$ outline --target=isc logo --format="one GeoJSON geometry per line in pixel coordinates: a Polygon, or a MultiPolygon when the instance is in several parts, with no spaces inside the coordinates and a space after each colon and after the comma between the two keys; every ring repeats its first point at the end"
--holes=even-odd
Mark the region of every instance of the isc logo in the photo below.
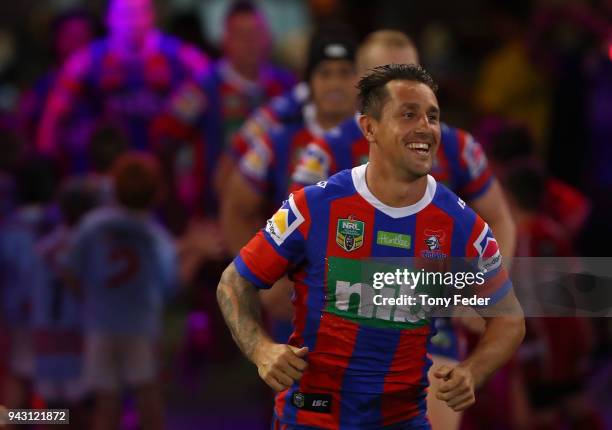
{"type": "Polygon", "coordinates": [[[328,400],[315,400],[312,402],[312,406],[315,407],[327,407],[329,402],[328,400]]]}

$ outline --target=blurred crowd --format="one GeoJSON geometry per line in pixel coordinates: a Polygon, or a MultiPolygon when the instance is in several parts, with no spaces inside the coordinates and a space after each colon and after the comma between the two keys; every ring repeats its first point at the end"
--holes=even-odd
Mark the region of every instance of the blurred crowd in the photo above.
{"type": "MultiPolygon", "coordinates": [[[[166,3],[162,15],[152,0],[112,0],[63,9],[42,1],[27,20],[15,5],[15,22],[0,21],[0,382],[0,403],[9,407],[70,407],[72,428],[268,428],[272,397],[233,345],[216,306],[215,289],[222,270],[294,188],[326,179],[326,175],[367,161],[367,145],[337,152],[333,139],[351,131],[357,111],[356,81],[369,68],[378,65],[376,46],[422,64],[437,80],[443,121],[466,129],[466,166],[498,184],[513,224],[514,257],[608,256],[612,225],[612,76],[612,2],[603,0],[456,2],[445,7],[390,0],[381,2],[322,0],[286,3],[306,12],[304,30],[275,36],[265,10],[275,7],[275,1],[225,1],[219,42],[207,39],[199,5],[175,11],[166,3]]],[[[612,429],[612,324],[609,318],[529,318],[527,338],[517,355],[481,392],[478,402],[456,426],[467,429],[612,429]]],[[[283,280],[271,291],[260,294],[273,337],[285,342],[291,330],[291,281],[283,280]]],[[[466,324],[459,333],[468,349],[479,329],[466,324]]]]}

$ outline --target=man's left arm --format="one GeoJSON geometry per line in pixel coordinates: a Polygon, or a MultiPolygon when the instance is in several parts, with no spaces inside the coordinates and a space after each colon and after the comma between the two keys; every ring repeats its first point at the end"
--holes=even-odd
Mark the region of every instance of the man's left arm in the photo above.
{"type": "Polygon", "coordinates": [[[502,300],[495,304],[486,308],[485,321],[485,329],[478,344],[472,353],[456,367],[442,366],[434,374],[435,378],[445,379],[435,396],[439,399],[446,401],[449,407],[458,412],[466,409],[475,403],[475,390],[480,387],[500,368],[508,362],[524,338],[525,332],[525,325],[522,310],[512,289],[510,290],[502,300]]]}

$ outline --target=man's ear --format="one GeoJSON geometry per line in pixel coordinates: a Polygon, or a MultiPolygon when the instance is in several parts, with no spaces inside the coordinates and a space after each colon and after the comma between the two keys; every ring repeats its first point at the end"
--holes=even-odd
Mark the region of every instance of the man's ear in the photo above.
{"type": "Polygon", "coordinates": [[[377,126],[377,123],[375,119],[368,115],[363,115],[363,114],[359,116],[359,125],[364,136],[365,136],[369,143],[375,143],[375,137],[374,137],[377,126]]]}

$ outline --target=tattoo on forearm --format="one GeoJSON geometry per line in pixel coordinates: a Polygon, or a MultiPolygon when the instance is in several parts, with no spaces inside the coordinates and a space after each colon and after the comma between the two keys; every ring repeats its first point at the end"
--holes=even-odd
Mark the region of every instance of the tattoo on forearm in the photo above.
{"type": "Polygon", "coordinates": [[[239,347],[246,356],[251,359],[257,345],[266,335],[262,325],[259,301],[255,288],[232,268],[224,272],[217,290],[217,298],[221,311],[234,339],[239,347]]]}

